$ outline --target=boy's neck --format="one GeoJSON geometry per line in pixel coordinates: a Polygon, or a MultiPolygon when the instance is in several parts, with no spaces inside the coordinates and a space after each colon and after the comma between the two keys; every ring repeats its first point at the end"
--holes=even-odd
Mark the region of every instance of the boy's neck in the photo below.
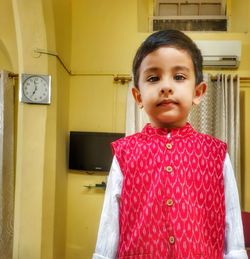
{"type": "Polygon", "coordinates": [[[157,124],[153,122],[150,122],[151,127],[155,128],[164,129],[170,132],[171,130],[185,127],[187,125],[187,121],[183,122],[185,123],[177,124],[157,124]]]}

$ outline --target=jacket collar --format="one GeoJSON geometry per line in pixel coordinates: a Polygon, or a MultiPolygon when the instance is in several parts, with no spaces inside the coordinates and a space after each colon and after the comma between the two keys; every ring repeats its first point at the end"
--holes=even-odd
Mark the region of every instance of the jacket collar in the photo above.
{"type": "Polygon", "coordinates": [[[150,123],[149,123],[143,128],[142,133],[147,135],[149,136],[158,135],[163,136],[167,136],[173,138],[174,137],[180,138],[184,138],[193,134],[196,133],[195,129],[188,123],[186,123],[186,125],[180,128],[174,128],[170,130],[166,128],[158,128],[152,127],[150,123]]]}

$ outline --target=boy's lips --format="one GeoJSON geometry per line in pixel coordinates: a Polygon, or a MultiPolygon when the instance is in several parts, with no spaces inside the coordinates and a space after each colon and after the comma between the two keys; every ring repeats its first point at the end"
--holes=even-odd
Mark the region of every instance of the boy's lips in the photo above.
{"type": "Polygon", "coordinates": [[[165,99],[161,101],[156,105],[159,106],[173,104],[177,104],[177,102],[175,100],[171,99],[165,99]]]}

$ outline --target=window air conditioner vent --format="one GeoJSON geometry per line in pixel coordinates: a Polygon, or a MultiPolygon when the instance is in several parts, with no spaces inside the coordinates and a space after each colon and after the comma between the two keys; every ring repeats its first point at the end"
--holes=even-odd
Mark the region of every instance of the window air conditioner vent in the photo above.
{"type": "Polygon", "coordinates": [[[153,31],[157,31],[167,29],[175,29],[183,31],[227,31],[227,20],[226,16],[220,16],[216,17],[208,16],[210,17],[194,16],[188,16],[184,17],[155,17],[151,18],[151,26],[150,30],[153,31]]]}

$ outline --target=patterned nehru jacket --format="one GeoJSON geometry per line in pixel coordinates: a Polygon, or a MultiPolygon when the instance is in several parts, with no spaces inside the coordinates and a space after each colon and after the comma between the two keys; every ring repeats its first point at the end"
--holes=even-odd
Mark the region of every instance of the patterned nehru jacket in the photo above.
{"type": "Polygon", "coordinates": [[[226,153],[226,144],[210,136],[196,132],[188,123],[183,128],[173,129],[169,135],[166,129],[152,128],[149,123],[141,132],[121,139],[112,143],[113,151],[117,158],[124,178],[120,201],[119,217],[120,233],[118,252],[118,258],[145,259],[190,259],[197,258],[216,259],[223,258],[224,245],[225,211],[223,176],[223,166],[226,153]]]}

